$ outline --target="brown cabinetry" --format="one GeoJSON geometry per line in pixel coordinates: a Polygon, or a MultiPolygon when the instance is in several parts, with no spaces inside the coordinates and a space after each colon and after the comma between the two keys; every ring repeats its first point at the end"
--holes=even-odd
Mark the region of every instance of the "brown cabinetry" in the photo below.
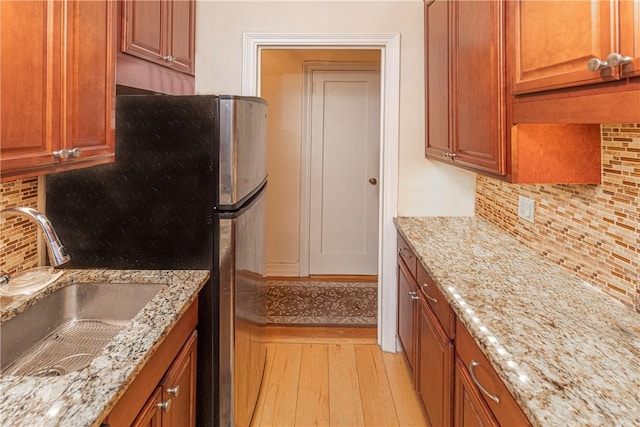
{"type": "Polygon", "coordinates": [[[118,57],[116,82],[120,85],[163,93],[178,94],[194,94],[195,53],[195,22],[196,4],[195,0],[126,0],[121,3],[120,24],[120,46],[121,52],[118,57]]]}
{"type": "MultiPolygon", "coordinates": [[[[416,340],[415,327],[417,308],[417,303],[419,299],[417,288],[414,277],[406,265],[403,256],[402,246],[398,245],[401,247],[398,258],[398,335],[410,368],[414,372],[416,355],[415,340],[416,340]]],[[[411,252],[405,247],[404,256],[415,262],[415,258],[411,252]]],[[[401,237],[398,238],[399,243],[404,243],[401,237]]]]}
{"type": "Polygon", "coordinates": [[[423,300],[419,303],[418,336],[417,389],[419,395],[425,408],[431,426],[448,426],[452,423],[453,374],[454,346],[441,325],[430,306],[423,300]]]}
{"type": "Polygon", "coordinates": [[[499,426],[490,409],[481,396],[463,362],[458,357],[455,362],[455,394],[454,427],[495,427],[499,426]]]}
{"type": "Polygon", "coordinates": [[[512,94],[506,48],[507,9],[511,2],[493,0],[466,2],[452,2],[441,0],[425,0],[426,157],[514,183],[599,183],[601,179],[601,155],[599,121],[563,121],[559,125],[556,117],[532,122],[515,120],[513,109],[517,108],[512,94]]]}
{"type": "Polygon", "coordinates": [[[470,404],[477,413],[486,412],[481,408],[486,405],[499,424],[505,426],[530,426],[529,421],[493,368],[462,323],[458,319],[455,343],[457,362],[456,373],[460,372],[464,384],[459,384],[457,379],[456,386],[464,387],[460,391],[456,390],[455,413],[465,413],[465,406],[470,404]],[[472,399],[471,395],[477,397],[472,399]]]}
{"type": "Polygon", "coordinates": [[[451,340],[454,335],[455,317],[447,302],[437,289],[429,286],[433,282],[403,238],[399,234],[398,239],[399,254],[398,261],[399,270],[398,297],[398,333],[413,375],[415,389],[420,397],[431,425],[436,426],[451,425],[452,419],[453,379],[453,362],[454,348],[451,340]],[[413,272],[405,264],[405,260],[415,261],[413,272]],[[432,308],[432,303],[442,318],[432,308]],[[447,324],[443,327],[442,320],[447,324]]]}
{"type": "Polygon", "coordinates": [[[415,389],[420,397],[430,425],[435,426],[530,426],[529,421],[465,327],[458,319],[442,293],[402,236],[398,234],[399,255],[398,260],[399,273],[398,318],[399,337],[412,370],[415,389]],[[416,260],[415,274],[407,268],[405,260],[416,260]]]}
{"type": "Polygon", "coordinates": [[[506,175],[505,155],[504,120],[503,50],[502,31],[504,16],[502,2],[491,1],[455,2],[436,0],[427,2],[425,12],[426,43],[427,133],[427,155],[454,161],[458,165],[501,175],[506,175]]]}
{"type": "Polygon", "coordinates": [[[132,1],[126,0],[123,5],[123,26],[122,51],[182,72],[193,74],[194,70],[195,44],[195,0],[173,1],[160,0],[154,1],[132,1]]]}
{"type": "Polygon", "coordinates": [[[114,159],[115,43],[115,3],[110,1],[22,1],[18,2],[0,2],[0,53],[4,59],[0,63],[0,137],[2,142],[0,152],[0,167],[2,180],[21,178],[110,162],[114,159]]]}
{"type": "Polygon", "coordinates": [[[132,424],[135,427],[155,426],[170,427],[195,426],[196,355],[197,345],[197,334],[195,330],[172,364],[160,385],[151,396],[132,424]]]}
{"type": "Polygon", "coordinates": [[[517,94],[534,92],[603,82],[637,75],[640,71],[637,66],[640,59],[638,48],[638,29],[633,27],[637,25],[638,2],[631,0],[605,2],[596,0],[540,2],[539,1],[511,1],[511,26],[515,42],[513,55],[514,73],[513,92],[517,94]],[[610,58],[607,64],[601,64],[599,70],[590,69],[588,65],[598,68],[598,61],[605,61],[610,58]],[[619,54],[621,58],[609,57],[612,54],[619,54]],[[634,12],[636,20],[634,26],[634,12]]]}
{"type": "Polygon", "coordinates": [[[535,122],[562,123],[640,122],[640,82],[637,78],[640,74],[640,0],[623,0],[601,1],[596,0],[543,2],[524,0],[507,2],[508,14],[507,32],[510,49],[508,53],[514,98],[513,117],[516,123],[535,122]]]}
{"type": "Polygon", "coordinates": [[[139,426],[186,427],[195,426],[197,334],[196,328],[198,312],[198,300],[196,299],[169,332],[155,352],[149,359],[111,411],[102,424],[112,427],[139,426]]]}

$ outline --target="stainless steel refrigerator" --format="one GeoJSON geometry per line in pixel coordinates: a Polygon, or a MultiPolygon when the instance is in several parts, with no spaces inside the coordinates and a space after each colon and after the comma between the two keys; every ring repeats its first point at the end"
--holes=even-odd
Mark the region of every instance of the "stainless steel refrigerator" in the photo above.
{"type": "Polygon", "coordinates": [[[132,95],[116,97],[116,163],[51,175],[46,180],[46,211],[71,257],[69,268],[150,269],[209,269],[212,277],[200,293],[198,329],[197,392],[197,426],[248,426],[252,419],[264,372],[266,349],[262,335],[265,322],[264,261],[264,196],[266,185],[266,102],[259,98],[231,96],[189,96],[132,95]]]}

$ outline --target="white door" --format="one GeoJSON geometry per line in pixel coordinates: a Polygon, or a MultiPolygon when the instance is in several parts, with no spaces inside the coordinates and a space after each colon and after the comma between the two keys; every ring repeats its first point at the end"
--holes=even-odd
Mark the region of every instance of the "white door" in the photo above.
{"type": "Polygon", "coordinates": [[[378,236],[380,103],[380,71],[371,71],[313,71],[311,109],[311,162],[309,256],[309,274],[338,274],[377,275],[378,236]]]}

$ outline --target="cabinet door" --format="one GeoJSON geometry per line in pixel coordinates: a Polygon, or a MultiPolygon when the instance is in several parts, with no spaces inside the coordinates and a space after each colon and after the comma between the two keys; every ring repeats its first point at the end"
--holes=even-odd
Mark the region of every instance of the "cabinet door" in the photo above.
{"type": "Polygon", "coordinates": [[[122,51],[137,56],[160,63],[164,61],[163,57],[166,55],[167,13],[168,2],[161,0],[133,1],[129,0],[124,2],[123,7],[123,22],[122,27],[124,34],[122,38],[122,51]]]}
{"type": "Polygon", "coordinates": [[[622,77],[640,76],[640,0],[626,0],[620,2],[619,6],[620,20],[620,46],[619,53],[624,56],[628,56],[632,58],[632,63],[622,66],[622,77]]]}
{"type": "Polygon", "coordinates": [[[191,0],[189,1],[175,1],[171,3],[172,5],[168,19],[170,26],[170,31],[168,31],[168,42],[169,46],[168,51],[172,57],[169,67],[190,74],[194,74],[195,42],[195,1],[191,0]]]}
{"type": "Polygon", "coordinates": [[[131,425],[131,427],[161,427],[161,408],[160,410],[162,389],[159,386],[150,397],[141,411],[131,425]]]}
{"type": "Polygon", "coordinates": [[[425,8],[425,69],[426,101],[426,155],[441,157],[452,151],[449,129],[450,117],[449,101],[450,97],[449,74],[450,65],[449,46],[449,9],[450,2],[446,0],[431,0],[426,3],[425,8]]]}
{"type": "Polygon", "coordinates": [[[168,405],[166,409],[162,411],[162,427],[184,427],[195,426],[195,409],[196,375],[197,335],[197,331],[194,331],[174,361],[161,384],[163,401],[168,405]]]}
{"type": "Polygon", "coordinates": [[[123,24],[122,51],[182,72],[193,74],[194,70],[195,44],[195,0],[170,1],[162,0],[149,1],[145,0],[126,0],[123,6],[123,24]]]}
{"type": "Polygon", "coordinates": [[[62,9],[63,3],[55,1],[0,1],[0,100],[0,150],[2,175],[17,174],[17,171],[29,169],[34,170],[45,168],[57,162],[51,153],[60,147],[60,103],[55,101],[60,99],[61,86],[59,77],[61,72],[62,9]]]}
{"type": "Polygon", "coordinates": [[[454,427],[498,427],[499,425],[473,383],[469,373],[461,360],[456,357],[455,366],[455,386],[454,409],[454,427]]]}
{"type": "Polygon", "coordinates": [[[596,83],[617,78],[617,67],[596,72],[592,72],[587,69],[587,63],[592,57],[604,60],[611,53],[616,51],[617,42],[615,36],[617,29],[612,27],[617,20],[614,16],[614,3],[610,1],[593,0],[589,1],[546,1],[521,0],[507,2],[510,9],[510,30],[514,35],[513,67],[514,79],[512,92],[519,94],[596,83]]]}
{"type": "Polygon", "coordinates": [[[415,359],[415,349],[414,345],[415,337],[414,331],[415,311],[415,306],[417,298],[417,288],[402,261],[399,260],[398,267],[398,334],[411,370],[414,371],[415,359]]]}
{"type": "Polygon", "coordinates": [[[452,101],[455,162],[468,165],[473,168],[503,175],[506,173],[506,158],[505,154],[506,140],[504,133],[505,116],[503,71],[504,67],[503,37],[504,3],[496,1],[462,1],[452,3],[452,45],[453,65],[452,69],[453,91],[452,101]]]}
{"type": "Polygon", "coordinates": [[[421,301],[418,305],[419,309],[418,332],[418,351],[417,366],[418,376],[417,389],[427,413],[431,426],[450,426],[452,421],[453,372],[454,348],[432,310],[426,303],[421,301]]]}
{"type": "MultiPolygon", "coordinates": [[[[115,124],[113,114],[115,107],[115,46],[116,40],[115,25],[115,3],[110,1],[80,1],[69,1],[66,8],[67,16],[67,55],[64,75],[65,89],[62,105],[66,106],[64,113],[64,147],[68,149],[81,149],[79,157],[70,157],[62,163],[81,163],[89,160],[95,161],[102,157],[106,159],[113,157],[115,124]]],[[[63,164],[61,168],[68,169],[71,164],[63,164]]]]}

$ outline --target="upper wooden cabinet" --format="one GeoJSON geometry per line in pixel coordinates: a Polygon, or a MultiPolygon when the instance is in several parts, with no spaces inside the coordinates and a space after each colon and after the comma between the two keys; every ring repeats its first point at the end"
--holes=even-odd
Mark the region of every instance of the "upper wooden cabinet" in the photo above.
{"type": "Polygon", "coordinates": [[[513,66],[513,93],[518,94],[597,83],[638,75],[640,71],[640,48],[638,28],[638,1],[625,0],[620,2],[600,1],[560,1],[544,2],[528,0],[510,2],[510,25],[514,39],[513,66]],[[628,63],[611,66],[607,58],[612,54],[619,54],[628,63]],[[595,70],[588,68],[591,60],[591,67],[598,68],[598,61],[607,61],[607,64],[599,64],[602,68],[595,70]]]}
{"type": "Polygon", "coordinates": [[[501,30],[503,23],[502,3],[489,1],[465,2],[452,2],[444,0],[426,2],[425,19],[427,110],[427,155],[455,161],[458,165],[501,175],[506,174],[504,129],[503,62],[503,46],[501,30]]]}
{"type": "Polygon", "coordinates": [[[0,164],[2,180],[22,178],[114,161],[115,55],[115,3],[108,1],[52,1],[0,2],[0,54],[4,58],[0,63],[0,164]]]}
{"type": "MultiPolygon", "coordinates": [[[[513,2],[493,0],[467,2],[463,1],[425,0],[425,13],[426,157],[514,183],[573,183],[592,184],[601,182],[601,156],[599,123],[604,121],[559,119],[566,111],[539,110],[529,95],[513,96],[511,88],[508,30],[509,8],[513,2]],[[533,113],[546,115],[545,120],[521,120],[523,115],[533,113]],[[516,109],[521,115],[516,119],[516,109]]],[[[584,106],[577,102],[574,109],[583,110],[584,106]]],[[[631,115],[640,115],[637,105],[631,115]]],[[[628,105],[632,100],[627,98],[621,105],[628,105]]]]}
{"type": "Polygon", "coordinates": [[[509,70],[513,96],[513,123],[579,123],[640,122],[640,26],[640,0],[616,0],[606,1],[592,0],[543,2],[531,0],[508,1],[507,35],[509,70]]]}
{"type": "Polygon", "coordinates": [[[122,45],[120,49],[124,52],[185,73],[194,74],[195,40],[195,1],[171,1],[163,0],[151,1],[147,0],[139,1],[127,1],[123,3],[122,45]]]}
{"type": "Polygon", "coordinates": [[[191,95],[195,93],[195,22],[196,4],[195,0],[125,0],[118,2],[119,12],[118,26],[120,41],[120,51],[117,57],[116,77],[119,93],[132,93],[126,88],[142,89],[146,91],[176,95],[191,95]]]}

